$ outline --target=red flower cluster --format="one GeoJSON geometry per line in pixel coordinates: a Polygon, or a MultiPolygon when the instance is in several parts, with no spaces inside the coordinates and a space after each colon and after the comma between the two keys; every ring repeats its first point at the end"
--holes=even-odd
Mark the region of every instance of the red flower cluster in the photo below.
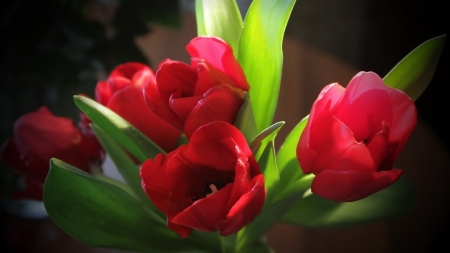
{"type": "Polygon", "coordinates": [[[209,232],[218,230],[222,236],[230,235],[238,231],[256,217],[261,210],[265,200],[264,178],[243,134],[233,126],[225,122],[217,121],[204,125],[194,132],[188,144],[182,146],[166,155],[160,154],[153,160],[149,159],[143,165],[141,171],[142,185],[148,196],[157,207],[166,214],[169,228],[186,238],[193,229],[209,232]]]}
{"type": "Polygon", "coordinates": [[[413,101],[404,93],[395,89],[385,86],[381,78],[373,72],[360,72],[351,80],[346,89],[335,83],[329,85],[324,88],[313,105],[308,122],[302,134],[297,147],[297,156],[304,173],[312,173],[316,175],[312,183],[312,192],[322,197],[337,201],[355,201],[366,197],[389,186],[401,176],[403,171],[398,169],[392,169],[393,164],[414,128],[417,120],[416,111],[413,101]]]}
{"type": "Polygon", "coordinates": [[[176,148],[181,132],[154,114],[146,105],[143,94],[143,87],[149,84],[154,84],[155,80],[154,72],[147,66],[143,64],[130,62],[116,67],[110,74],[107,80],[98,82],[95,92],[96,100],[121,116],[166,151],[170,151],[176,148]]]}
{"type": "Polygon", "coordinates": [[[6,141],[3,145],[0,151],[0,160],[10,167],[24,178],[26,187],[23,191],[17,193],[12,197],[19,198],[25,198],[38,200],[42,200],[43,188],[44,183],[49,170],[49,160],[52,158],[57,158],[85,171],[89,173],[91,166],[99,167],[103,161],[104,157],[104,152],[97,142],[83,133],[75,127],[71,119],[54,116],[46,107],[42,107],[37,111],[28,113],[17,120],[14,125],[14,136],[6,141]]]}
{"type": "Polygon", "coordinates": [[[179,61],[167,60],[161,63],[156,73],[156,83],[149,82],[145,88],[145,95],[147,103],[153,112],[185,133],[189,139],[197,128],[207,123],[215,121],[224,121],[232,124],[243,102],[244,91],[248,91],[249,87],[243,70],[233,55],[232,48],[222,39],[215,37],[197,37],[192,40],[186,48],[191,56],[191,66],[179,61]]]}
{"type": "Polygon", "coordinates": [[[147,160],[143,165],[141,171],[142,184],[148,196],[159,209],[166,214],[169,228],[186,238],[193,229],[204,231],[219,231],[221,235],[229,235],[238,231],[256,217],[261,210],[265,200],[264,178],[242,133],[232,125],[239,110],[243,103],[244,92],[250,90],[242,69],[233,55],[231,47],[222,39],[215,37],[197,37],[186,47],[191,56],[191,65],[176,61],[168,60],[161,63],[156,73],[156,83],[150,82],[145,86],[144,92],[147,103],[153,112],[185,133],[190,142],[165,155],[160,154],[154,159],[147,160]]]}

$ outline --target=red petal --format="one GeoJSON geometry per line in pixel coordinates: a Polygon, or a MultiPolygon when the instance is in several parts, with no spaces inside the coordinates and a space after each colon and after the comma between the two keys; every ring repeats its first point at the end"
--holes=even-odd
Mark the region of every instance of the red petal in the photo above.
{"type": "Polygon", "coordinates": [[[187,119],[190,114],[192,110],[198,103],[202,98],[201,96],[198,96],[194,97],[190,97],[173,99],[171,98],[169,103],[172,110],[183,123],[186,119],[187,119]]]}
{"type": "Polygon", "coordinates": [[[384,126],[382,131],[376,134],[370,141],[367,145],[367,148],[369,151],[374,163],[374,167],[378,169],[382,161],[385,159],[388,146],[389,131],[388,127],[384,126]]]}
{"type": "Polygon", "coordinates": [[[203,59],[210,64],[216,68],[220,70],[230,77],[234,82],[237,87],[242,89],[246,91],[250,88],[248,84],[244,73],[241,67],[238,62],[235,58],[233,54],[231,46],[229,45],[223,40],[217,37],[209,37],[203,36],[201,37],[197,37],[191,40],[188,46],[186,47],[191,57],[203,59]]]}
{"type": "Polygon", "coordinates": [[[189,138],[197,128],[205,124],[215,121],[222,121],[230,123],[233,123],[237,114],[243,103],[243,98],[231,88],[227,86],[216,86],[204,94],[204,98],[198,102],[197,106],[193,108],[189,116],[185,122],[184,129],[187,137],[189,138]]]}
{"type": "Polygon", "coordinates": [[[390,89],[389,95],[392,105],[394,115],[392,124],[390,128],[389,143],[398,143],[397,149],[395,151],[393,155],[395,159],[403,148],[405,144],[417,123],[417,115],[416,108],[413,101],[404,93],[395,89],[390,89]]]}
{"type": "Polygon", "coordinates": [[[182,146],[175,151],[177,153],[168,161],[166,169],[171,191],[171,201],[176,205],[179,210],[183,210],[192,204],[192,199],[199,196],[199,195],[204,189],[206,181],[208,181],[208,171],[214,173],[213,169],[206,168],[200,164],[196,164],[182,154],[186,147],[187,146],[182,146]]]}
{"type": "Polygon", "coordinates": [[[124,64],[119,65],[110,73],[109,78],[122,77],[126,78],[127,79],[132,80],[134,76],[137,72],[142,71],[150,72],[150,74],[154,75],[152,70],[146,65],[141,63],[133,62],[129,62],[124,64]]]}
{"type": "Polygon", "coordinates": [[[349,83],[340,103],[336,107],[335,116],[343,122],[348,127],[352,130],[357,141],[362,141],[371,137],[382,130],[382,123],[390,127],[392,123],[392,109],[387,88],[379,76],[372,72],[360,72],[349,83]]]}
{"type": "Polygon", "coordinates": [[[140,176],[142,180],[141,184],[144,190],[150,199],[157,208],[166,214],[171,208],[167,205],[170,195],[170,187],[169,182],[167,178],[166,171],[166,164],[168,159],[162,154],[158,154],[153,161],[151,158],[147,160],[142,164],[140,172],[140,176]]]}
{"type": "Polygon", "coordinates": [[[143,96],[142,89],[135,86],[129,86],[116,92],[111,98],[107,106],[126,120],[142,132],[162,148],[167,151],[173,150],[177,147],[177,143],[181,133],[172,126],[153,113],[147,106],[143,96]]]}
{"type": "Polygon", "coordinates": [[[156,82],[158,91],[163,101],[169,105],[168,102],[173,93],[179,92],[181,95],[181,97],[188,97],[193,95],[195,87],[197,80],[197,74],[195,70],[190,66],[182,62],[174,61],[166,61],[158,70],[156,74],[156,82]]]}
{"type": "Polygon", "coordinates": [[[224,73],[219,70],[217,70],[212,66],[208,63],[204,61],[199,61],[197,65],[198,78],[194,93],[194,95],[202,95],[212,88],[219,85],[228,85],[235,88],[234,82],[224,73]]]}
{"type": "Polygon", "coordinates": [[[208,196],[204,198],[194,202],[192,205],[181,212],[170,221],[172,222],[181,225],[193,228],[201,231],[210,232],[218,230],[218,225],[220,221],[224,220],[228,212],[227,205],[227,201],[231,193],[233,186],[232,182],[215,193],[208,196]]]}
{"type": "Polygon", "coordinates": [[[148,107],[153,113],[179,130],[183,132],[184,124],[178,117],[169,107],[167,101],[163,102],[158,91],[155,82],[150,82],[144,87],[143,91],[145,100],[148,107]]]}
{"type": "Polygon", "coordinates": [[[252,187],[251,190],[242,195],[240,198],[229,211],[225,219],[219,225],[219,230],[221,235],[224,236],[230,235],[237,232],[254,219],[260,212],[263,206],[265,201],[266,193],[264,186],[264,178],[262,174],[260,174],[252,179],[251,183],[252,187]]]}
{"type": "MultiPolygon", "coordinates": [[[[331,111],[335,104],[340,100],[341,96],[345,90],[344,88],[336,83],[334,83],[324,87],[312,107],[308,122],[303,131],[298,144],[296,152],[301,168],[304,173],[311,173],[313,169],[317,153],[322,145],[326,145],[327,137],[325,137],[325,133],[320,131],[327,131],[326,128],[331,123],[325,121],[335,121],[331,111]],[[312,125],[321,129],[317,131],[312,128],[312,125]]],[[[351,143],[354,141],[352,138],[351,143]]]]}
{"type": "Polygon", "coordinates": [[[215,121],[199,128],[193,135],[189,142],[185,151],[183,151],[183,155],[188,158],[194,163],[196,163],[223,171],[234,171],[236,162],[239,157],[254,157],[243,135],[237,128],[228,123],[219,121],[215,121]]]}
{"type": "Polygon", "coordinates": [[[313,180],[311,189],[313,193],[325,198],[336,201],[344,202],[360,200],[385,188],[392,184],[402,175],[403,171],[396,169],[392,169],[394,170],[377,172],[373,171],[326,171],[316,176],[313,180]]]}
{"type": "Polygon", "coordinates": [[[98,102],[103,105],[106,105],[108,102],[113,93],[113,92],[110,85],[106,82],[108,81],[102,81],[98,82],[96,87],[95,90],[95,97],[98,102]]]}

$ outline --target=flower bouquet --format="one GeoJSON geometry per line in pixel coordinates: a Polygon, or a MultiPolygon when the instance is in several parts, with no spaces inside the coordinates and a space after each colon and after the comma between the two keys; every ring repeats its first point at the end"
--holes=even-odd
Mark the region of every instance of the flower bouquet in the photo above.
{"type": "Polygon", "coordinates": [[[293,128],[277,150],[274,144],[277,134],[285,122],[272,123],[278,98],[283,60],[282,45],[284,31],[295,1],[254,0],[243,20],[235,1],[206,1],[196,0],[197,36],[185,47],[191,58],[190,64],[166,58],[154,71],[145,64],[130,62],[121,64],[112,71],[107,79],[96,84],[95,99],[80,94],[73,97],[81,112],[81,120],[76,128],[70,119],[55,116],[45,107],[19,118],[14,127],[14,136],[4,143],[0,159],[24,177],[26,188],[16,196],[44,201],[46,210],[53,221],[72,237],[90,246],[144,252],[272,252],[263,235],[278,221],[308,227],[332,227],[351,226],[408,214],[414,206],[414,190],[395,163],[416,124],[417,118],[414,102],[426,88],[433,75],[447,35],[435,37],[421,44],[404,58],[383,78],[372,72],[358,72],[345,87],[336,83],[326,84],[312,106],[310,113],[293,128]],[[101,169],[106,153],[111,159],[125,181],[118,181],[105,175],[101,169]]]}

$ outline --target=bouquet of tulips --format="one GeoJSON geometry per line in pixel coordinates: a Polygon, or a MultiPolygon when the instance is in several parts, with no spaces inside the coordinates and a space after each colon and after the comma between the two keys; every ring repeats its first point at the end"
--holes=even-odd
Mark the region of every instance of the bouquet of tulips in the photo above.
{"type": "Polygon", "coordinates": [[[191,57],[190,64],[167,58],[154,70],[145,64],[130,62],[116,66],[107,79],[97,83],[94,99],[81,94],[74,96],[75,104],[81,109],[81,119],[77,128],[71,119],[55,116],[45,107],[21,117],[14,125],[14,136],[5,142],[1,151],[1,160],[24,178],[26,186],[16,197],[43,200],[46,210],[53,221],[71,236],[90,246],[145,252],[272,252],[263,237],[272,224],[281,222],[310,227],[330,227],[351,226],[408,214],[414,206],[414,190],[402,175],[403,170],[395,167],[395,162],[416,125],[417,117],[414,102],[426,88],[433,75],[447,35],[435,37],[421,44],[403,59],[383,78],[372,72],[358,72],[344,87],[337,83],[326,84],[311,108],[311,112],[301,120],[284,140],[277,140],[283,145],[276,151],[274,144],[277,134],[284,122],[272,122],[278,98],[283,60],[282,46],[283,34],[295,1],[254,0],[243,20],[235,1],[206,1],[196,0],[197,37],[192,39],[186,48],[191,57]],[[106,154],[111,158],[124,180],[118,181],[105,175],[101,169],[106,154]]]}

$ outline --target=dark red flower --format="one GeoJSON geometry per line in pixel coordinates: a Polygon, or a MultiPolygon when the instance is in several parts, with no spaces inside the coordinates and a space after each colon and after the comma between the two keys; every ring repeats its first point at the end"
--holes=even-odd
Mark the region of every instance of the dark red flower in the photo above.
{"type": "Polygon", "coordinates": [[[149,159],[142,166],[141,172],[142,185],[148,196],[158,209],[166,214],[169,228],[186,238],[193,229],[204,231],[218,231],[224,236],[235,233],[255,218],[260,212],[265,200],[264,176],[260,172],[259,167],[241,132],[229,123],[223,122],[212,122],[201,127],[193,134],[188,144],[182,146],[166,155],[158,154],[154,160],[149,159]]]}
{"type": "Polygon", "coordinates": [[[351,80],[346,89],[336,83],[330,84],[324,88],[313,105],[308,122],[302,134],[297,147],[297,157],[304,173],[312,173],[316,175],[312,183],[312,192],[322,197],[337,201],[355,201],[366,197],[391,185],[402,175],[403,171],[399,169],[392,169],[393,164],[414,128],[417,120],[416,109],[412,100],[403,92],[386,86],[378,75],[372,72],[360,72],[351,80]]]}
{"type": "Polygon", "coordinates": [[[156,85],[149,83],[145,88],[145,96],[149,107],[156,114],[179,129],[185,132],[188,139],[198,127],[213,121],[224,121],[232,124],[243,102],[244,91],[250,90],[245,75],[240,65],[233,55],[232,48],[222,39],[215,37],[196,37],[187,45],[187,50],[191,56],[191,65],[178,61],[166,60],[160,64],[156,74],[156,85]]]}
{"type": "Polygon", "coordinates": [[[23,176],[27,188],[22,192],[17,193],[15,197],[42,200],[42,193],[43,185],[49,170],[49,160],[52,158],[57,158],[89,173],[91,166],[100,167],[104,157],[104,151],[99,145],[90,138],[83,134],[79,129],[75,127],[71,119],[55,116],[45,107],[41,107],[39,110],[26,114],[17,120],[14,125],[14,135],[4,143],[0,151],[0,160],[10,167],[17,173],[23,176]]]}
{"type": "Polygon", "coordinates": [[[153,71],[147,66],[143,64],[130,62],[118,66],[112,71],[107,80],[98,82],[95,92],[96,100],[121,116],[166,151],[170,151],[176,148],[181,134],[181,132],[157,116],[147,107],[143,94],[143,87],[149,83],[155,83],[155,77],[153,71]]]}

